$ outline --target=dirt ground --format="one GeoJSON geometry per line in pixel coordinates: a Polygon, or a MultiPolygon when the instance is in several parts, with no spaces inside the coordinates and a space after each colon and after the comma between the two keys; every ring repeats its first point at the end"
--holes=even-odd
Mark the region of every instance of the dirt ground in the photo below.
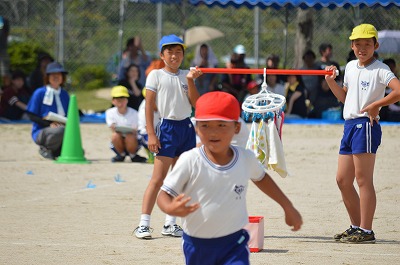
{"type": "MultiPolygon", "coordinates": [[[[152,216],[153,240],[139,240],[132,236],[132,231],[138,223],[143,193],[151,175],[152,164],[136,164],[129,162],[113,164],[109,161],[113,154],[108,148],[109,132],[105,124],[81,124],[80,128],[85,157],[91,164],[57,164],[39,157],[37,148],[30,138],[30,124],[0,125],[0,181],[0,264],[184,264],[181,248],[181,239],[162,237],[160,233],[165,216],[156,206],[152,216]]],[[[283,128],[283,141],[287,166],[291,176],[284,179],[271,172],[274,179],[290,198],[303,216],[304,226],[299,232],[292,232],[284,222],[282,209],[250,183],[248,195],[248,209],[250,215],[264,216],[264,251],[251,254],[251,264],[398,264],[400,257],[400,218],[399,174],[400,126],[383,126],[383,142],[378,152],[375,170],[375,185],[378,203],[374,222],[377,244],[357,245],[337,243],[332,240],[332,235],[347,228],[349,223],[335,180],[339,142],[342,132],[342,125],[304,125],[286,124],[283,128]]]]}

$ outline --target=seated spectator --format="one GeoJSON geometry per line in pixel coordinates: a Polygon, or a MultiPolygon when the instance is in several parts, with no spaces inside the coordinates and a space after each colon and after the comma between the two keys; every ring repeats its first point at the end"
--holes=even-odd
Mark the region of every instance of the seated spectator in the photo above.
{"type": "MultiPolygon", "coordinates": [[[[320,77],[316,75],[303,75],[302,78],[303,83],[307,92],[308,99],[310,100],[311,105],[314,105],[316,102],[318,91],[320,88],[320,77]]],[[[303,66],[299,69],[306,70],[321,70],[316,62],[315,63],[316,57],[315,53],[311,50],[307,50],[303,55],[302,60],[303,58],[303,66]]]]}
{"type": "Polygon", "coordinates": [[[250,82],[247,86],[247,94],[246,94],[244,99],[245,99],[250,96],[259,93],[260,89],[259,88],[260,86],[258,82],[254,80],[250,82]]]}
{"type": "MultiPolygon", "coordinates": [[[[191,64],[192,67],[207,68],[215,68],[218,64],[218,60],[215,55],[210,46],[206,44],[196,46],[195,56],[191,64]]],[[[217,79],[218,75],[210,73],[206,73],[195,79],[195,83],[200,95],[202,95],[207,92],[214,91],[215,89],[217,79]]]]}
{"type": "Polygon", "coordinates": [[[145,73],[147,68],[150,64],[150,59],[147,54],[143,46],[141,38],[137,36],[127,39],[126,46],[127,56],[121,60],[118,70],[118,81],[124,80],[126,71],[129,65],[134,64],[138,66],[140,71],[140,77],[139,82],[143,87],[145,84],[146,77],[145,73]]]}
{"type": "Polygon", "coordinates": [[[39,152],[44,158],[51,159],[55,159],[61,154],[61,150],[64,134],[65,124],[49,121],[42,119],[45,117],[51,112],[56,113],[62,116],[66,116],[67,114],[69,102],[69,96],[67,92],[63,87],[66,79],[67,72],[61,64],[57,62],[48,63],[46,70],[46,75],[44,79],[45,85],[35,90],[27,106],[27,113],[29,117],[33,122],[32,131],[32,140],[40,147],[39,152]]]}
{"type": "Polygon", "coordinates": [[[137,162],[142,163],[146,162],[146,158],[142,157],[137,154],[138,149],[139,149],[137,132],[138,128],[138,112],[134,109],[127,106],[129,96],[128,89],[123,86],[116,86],[111,89],[112,103],[115,107],[106,110],[105,114],[107,126],[112,130],[110,147],[117,155],[110,160],[113,162],[123,162],[128,154],[132,162],[137,162]]]}
{"type": "Polygon", "coordinates": [[[267,90],[273,93],[285,96],[285,88],[283,84],[278,82],[278,76],[276,75],[269,74],[267,75],[266,76],[267,90]]]}
{"type": "Polygon", "coordinates": [[[4,88],[3,91],[0,102],[0,116],[10,120],[18,120],[27,118],[23,118],[30,96],[27,88],[25,83],[26,79],[25,75],[21,70],[17,70],[12,73],[11,84],[10,86],[4,88]]]}
{"type": "Polygon", "coordinates": [[[287,78],[286,89],[285,87],[286,93],[286,104],[287,106],[285,112],[285,118],[303,118],[307,117],[308,111],[306,104],[306,91],[302,82],[301,76],[289,75],[287,78]]]}
{"type": "MultiPolygon", "coordinates": [[[[244,74],[223,74],[221,77],[221,90],[228,93],[232,94],[241,103],[242,103],[247,92],[247,84],[251,82],[252,81],[251,76],[252,75],[244,74]]],[[[242,65],[241,64],[239,60],[239,56],[236,52],[231,55],[230,64],[231,68],[242,68],[238,66],[242,65]]]]}
{"type": "Polygon", "coordinates": [[[136,64],[132,64],[127,67],[124,79],[119,81],[118,84],[119,85],[126,87],[128,90],[129,95],[128,102],[128,107],[130,107],[136,110],[138,110],[141,103],[144,98],[142,94],[142,91],[143,87],[139,82],[141,73],[139,68],[136,64]]]}
{"type": "MultiPolygon", "coordinates": [[[[280,58],[278,55],[274,54],[270,54],[266,59],[266,68],[269,69],[279,69],[280,59],[280,58]]],[[[283,85],[286,81],[286,76],[284,75],[281,75],[277,76],[277,83],[281,84],[283,85]]],[[[259,78],[263,78],[262,74],[259,78]]]]}
{"type": "Polygon", "coordinates": [[[33,93],[36,89],[45,85],[44,80],[44,78],[46,74],[46,69],[48,64],[54,61],[54,60],[48,53],[44,53],[42,52],[38,54],[37,65],[35,69],[30,73],[28,80],[28,85],[30,94],[34,94],[33,93]]]}
{"type": "Polygon", "coordinates": [[[319,76],[319,86],[317,89],[317,94],[316,99],[311,110],[309,114],[309,118],[322,118],[322,113],[327,110],[331,108],[335,108],[341,106],[340,102],[337,99],[330,89],[324,77],[319,76]]]}

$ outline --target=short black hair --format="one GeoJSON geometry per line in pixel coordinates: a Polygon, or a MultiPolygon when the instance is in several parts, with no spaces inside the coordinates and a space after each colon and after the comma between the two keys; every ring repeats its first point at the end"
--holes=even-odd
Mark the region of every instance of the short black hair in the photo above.
{"type": "Polygon", "coordinates": [[[183,51],[183,53],[185,53],[185,49],[183,45],[179,44],[168,44],[163,46],[162,45],[161,53],[163,53],[166,49],[170,49],[174,47],[179,45],[179,47],[180,45],[183,51]]]}
{"type": "Polygon", "coordinates": [[[328,43],[324,43],[320,44],[319,48],[319,52],[321,53],[327,49],[328,48],[333,49],[332,45],[328,43]]]}

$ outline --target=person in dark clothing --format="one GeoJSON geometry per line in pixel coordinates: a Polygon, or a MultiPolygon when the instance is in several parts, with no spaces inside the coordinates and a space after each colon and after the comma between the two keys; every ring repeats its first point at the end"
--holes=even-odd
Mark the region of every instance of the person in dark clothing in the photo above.
{"type": "Polygon", "coordinates": [[[143,86],[139,83],[140,77],[140,70],[138,66],[134,64],[130,64],[127,68],[126,70],[125,77],[124,79],[118,82],[118,84],[127,88],[129,93],[128,103],[128,107],[130,107],[136,110],[138,110],[140,105],[144,98],[142,94],[142,92],[143,86]]]}

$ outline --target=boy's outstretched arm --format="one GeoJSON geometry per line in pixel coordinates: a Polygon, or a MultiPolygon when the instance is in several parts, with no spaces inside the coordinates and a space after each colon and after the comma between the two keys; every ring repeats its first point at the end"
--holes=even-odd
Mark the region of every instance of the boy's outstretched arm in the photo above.
{"type": "Polygon", "coordinates": [[[294,207],[291,202],[268,174],[265,174],[264,178],[259,181],[253,181],[256,186],[264,193],[279,204],[283,209],[285,213],[285,220],[286,224],[293,227],[291,231],[296,231],[300,229],[303,223],[302,218],[300,214],[294,207]]]}
{"type": "Polygon", "coordinates": [[[191,200],[191,197],[187,197],[183,194],[178,195],[177,197],[173,197],[166,192],[162,190],[161,190],[157,198],[157,204],[161,210],[165,213],[169,215],[181,217],[184,217],[198,209],[200,207],[199,203],[194,203],[189,205],[185,205],[191,200]]]}

